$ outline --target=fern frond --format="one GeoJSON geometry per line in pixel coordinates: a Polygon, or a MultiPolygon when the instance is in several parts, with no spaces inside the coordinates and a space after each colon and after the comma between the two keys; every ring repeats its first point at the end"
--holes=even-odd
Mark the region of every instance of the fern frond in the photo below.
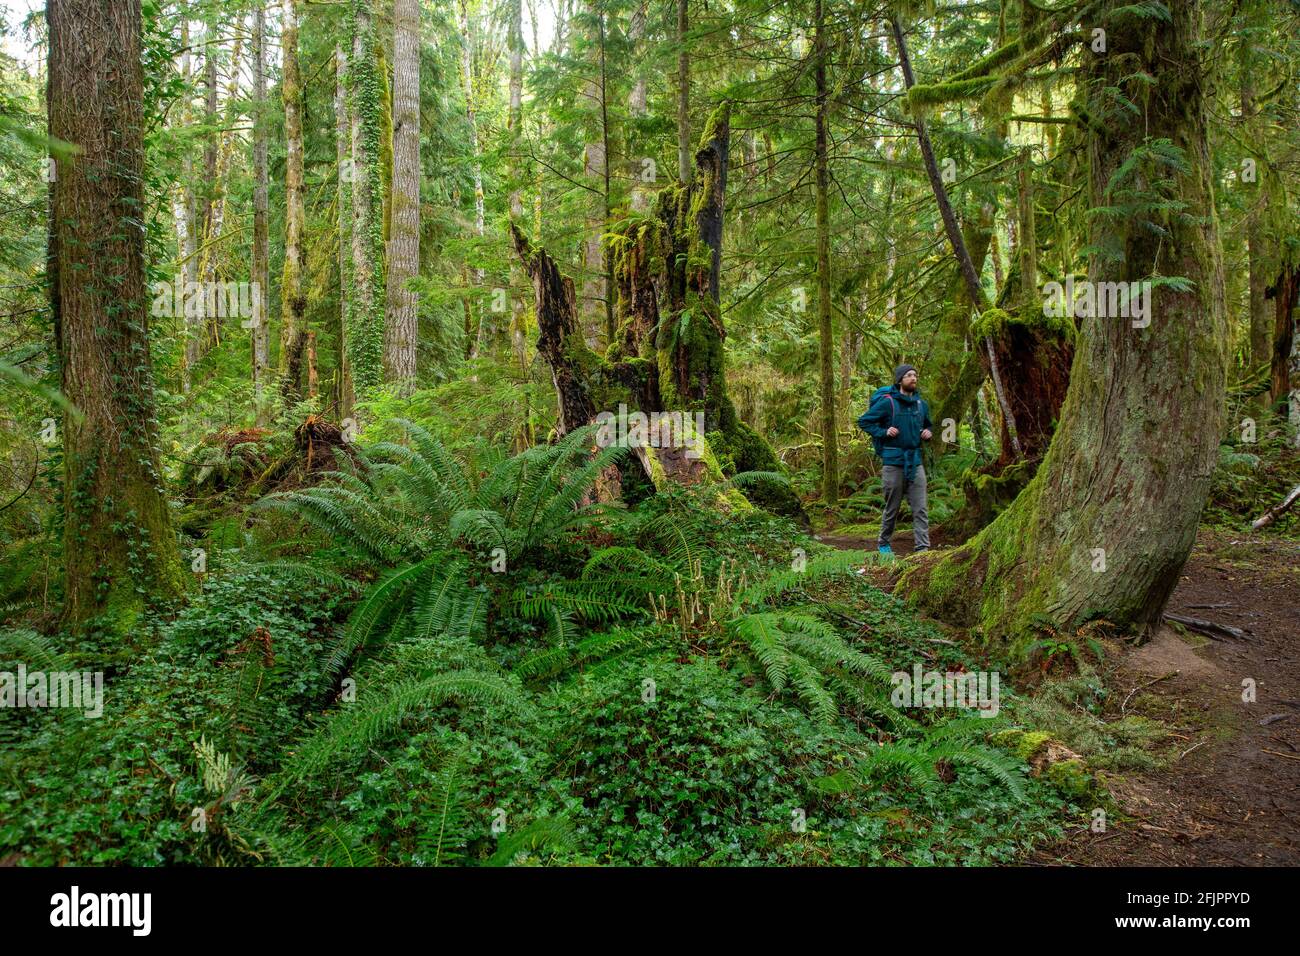
{"type": "Polygon", "coordinates": [[[573,851],[577,845],[577,836],[572,824],[565,817],[542,817],[532,822],[519,831],[502,837],[498,842],[497,850],[483,865],[495,867],[512,865],[522,854],[541,855],[539,851],[547,850],[552,857],[559,853],[573,851]]]}
{"type": "Polygon", "coordinates": [[[318,733],[309,737],[283,765],[273,794],[277,794],[291,784],[321,771],[333,761],[359,749],[371,746],[392,732],[407,718],[449,701],[486,707],[501,707],[518,711],[526,710],[528,705],[516,685],[493,673],[481,671],[451,671],[421,678],[403,680],[358,696],[358,701],[334,712],[318,733]]]}

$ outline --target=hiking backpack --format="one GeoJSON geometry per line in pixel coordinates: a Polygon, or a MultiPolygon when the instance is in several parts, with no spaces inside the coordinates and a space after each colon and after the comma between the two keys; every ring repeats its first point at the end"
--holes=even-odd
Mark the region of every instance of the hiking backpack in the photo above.
{"type": "MultiPolygon", "coordinates": [[[[868,406],[868,413],[881,396],[888,396],[891,406],[890,427],[893,427],[897,412],[897,403],[891,394],[892,386],[883,386],[878,388],[872,393],[868,406]]],[[[883,439],[871,434],[870,436],[874,452],[879,457],[883,457],[883,439]]]]}

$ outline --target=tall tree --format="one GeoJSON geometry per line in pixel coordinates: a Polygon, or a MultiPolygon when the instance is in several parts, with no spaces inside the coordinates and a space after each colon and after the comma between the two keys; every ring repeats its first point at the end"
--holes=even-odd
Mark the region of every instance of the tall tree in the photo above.
{"type": "MultiPolygon", "coordinates": [[[[193,288],[198,279],[198,200],[194,186],[193,159],[190,151],[186,149],[182,163],[182,181],[179,185],[181,207],[178,213],[180,268],[186,288],[193,288]]],[[[180,120],[183,127],[189,127],[193,122],[193,105],[189,87],[192,77],[192,60],[190,46],[190,24],[187,4],[181,11],[181,77],[186,89],[180,120]]],[[[197,360],[199,340],[198,333],[202,318],[193,318],[183,309],[182,326],[185,331],[185,343],[181,358],[182,392],[188,393],[191,384],[190,371],[192,362],[197,360]]]]}
{"type": "Polygon", "coordinates": [[[417,314],[416,293],[409,287],[419,270],[420,189],[420,121],[419,98],[420,17],[419,0],[394,0],[393,151],[391,236],[388,249],[387,310],[384,357],[386,380],[398,383],[401,391],[408,392],[413,388],[416,375],[417,314]]]}
{"type": "Polygon", "coordinates": [[[102,611],[115,616],[110,626],[125,630],[141,606],[145,588],[166,601],[183,592],[182,572],[160,473],[144,269],[143,72],[141,54],[141,8],[139,0],[50,0],[47,9],[50,36],[48,124],[51,136],[77,145],[76,158],[59,161],[53,189],[54,276],[51,285],[64,394],[82,414],[63,417],[65,620],[75,625],[102,611]]]}
{"type": "Polygon", "coordinates": [[[827,84],[827,45],[824,0],[815,0],[814,76],[816,89],[815,108],[816,247],[818,336],[819,340],[821,425],[823,448],[822,498],[827,506],[833,507],[838,503],[839,487],[834,360],[834,339],[832,323],[827,119],[829,96],[827,84]]]}
{"type": "Polygon", "coordinates": [[[689,109],[690,103],[690,63],[687,36],[689,29],[689,13],[688,0],[677,0],[677,25],[676,37],[678,48],[677,93],[677,128],[678,178],[685,185],[690,185],[692,173],[690,123],[689,109]]]}
{"type": "MultiPolygon", "coordinates": [[[[469,0],[457,0],[458,24],[461,36],[460,63],[460,76],[470,134],[475,216],[475,233],[481,240],[485,233],[485,197],[483,183],[482,151],[479,126],[477,92],[474,69],[475,39],[473,29],[474,20],[470,17],[469,0]]],[[[467,358],[477,355],[482,345],[486,321],[480,316],[476,333],[472,328],[472,310],[471,299],[468,295],[464,299],[467,358]]],[[[475,269],[475,282],[480,289],[484,285],[485,273],[481,266],[475,269]]]]}
{"type": "Polygon", "coordinates": [[[352,318],[353,287],[352,220],[352,188],[354,178],[351,141],[351,120],[347,91],[349,62],[346,46],[341,41],[335,47],[335,121],[338,233],[339,312],[336,341],[338,348],[334,392],[340,418],[350,417],[356,400],[351,368],[349,331],[352,318]]]}
{"type": "Polygon", "coordinates": [[[304,203],[303,91],[299,60],[299,33],[298,0],[282,0],[283,23],[281,40],[282,64],[281,94],[285,117],[286,156],[284,178],[285,204],[285,242],[281,281],[280,365],[285,371],[285,401],[295,401],[301,395],[301,366],[304,347],[306,302],[302,291],[304,203]]]}
{"type": "Polygon", "coordinates": [[[1217,455],[1223,419],[1228,340],[1222,269],[1207,143],[1201,4],[1193,0],[1168,6],[1168,23],[1123,0],[1104,0],[1097,15],[1109,45],[1103,56],[1082,51],[1080,112],[1088,118],[1087,150],[1092,208],[1107,211],[1091,218],[1088,278],[1092,283],[1141,283],[1159,275],[1182,278],[1155,287],[1147,326],[1111,316],[1082,322],[1061,420],[1046,457],[1029,485],[997,519],[966,545],[908,571],[900,585],[915,600],[945,616],[979,628],[987,639],[1012,639],[1021,648],[1043,622],[1069,627],[1094,618],[1141,631],[1157,622],[1192,546],[1217,455]]]}
{"type": "Polygon", "coordinates": [[[257,0],[253,13],[252,58],[253,64],[253,169],[254,173],[252,270],[253,314],[244,324],[251,324],[252,374],[256,422],[263,425],[269,410],[266,406],[265,388],[270,374],[268,308],[269,295],[268,176],[268,137],[265,118],[266,105],[265,12],[263,0],[257,0]]]}
{"type": "Polygon", "coordinates": [[[379,69],[375,18],[372,0],[351,0],[351,54],[348,67],[348,93],[351,112],[352,244],[352,296],[346,332],[349,364],[357,396],[367,395],[382,382],[384,335],[384,244],[383,181],[381,157],[383,77],[379,69]]]}

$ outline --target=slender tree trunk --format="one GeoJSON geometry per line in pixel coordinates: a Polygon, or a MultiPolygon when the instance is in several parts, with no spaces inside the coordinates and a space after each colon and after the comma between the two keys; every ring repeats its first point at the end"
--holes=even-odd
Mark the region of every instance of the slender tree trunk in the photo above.
{"type": "MultiPolygon", "coordinates": [[[[194,163],[190,151],[186,150],[182,160],[181,209],[178,225],[184,223],[178,246],[182,261],[180,272],[186,289],[193,289],[198,280],[198,205],[194,182],[194,163]]],[[[182,11],[182,36],[181,73],[186,92],[181,117],[182,127],[189,127],[193,122],[193,104],[189,87],[192,77],[192,63],[190,49],[190,24],[187,9],[182,11]]],[[[191,319],[187,311],[182,310],[181,321],[184,332],[184,348],[181,361],[182,375],[182,393],[188,393],[191,386],[191,363],[197,359],[199,342],[198,318],[191,319]]]]}
{"type": "Polygon", "coordinates": [[[419,271],[420,172],[419,59],[420,18],[419,0],[394,0],[395,31],[393,101],[393,167],[392,236],[389,244],[385,360],[386,379],[397,382],[404,395],[413,390],[416,374],[417,312],[416,293],[408,287],[419,271]]]}
{"type": "Polygon", "coordinates": [[[687,34],[689,29],[688,12],[688,0],[677,0],[677,40],[679,47],[678,60],[677,85],[678,177],[683,185],[690,185],[692,174],[690,120],[689,114],[690,72],[689,56],[687,46],[687,34]]]}
{"type": "Polygon", "coordinates": [[[384,294],[383,181],[381,165],[381,115],[382,79],[377,62],[377,50],[372,0],[352,0],[352,49],[348,72],[351,114],[352,178],[352,298],[346,334],[349,365],[357,397],[368,396],[383,381],[384,294]]]}
{"type": "MultiPolygon", "coordinates": [[[[632,12],[627,34],[635,66],[634,82],[628,99],[629,115],[636,120],[645,116],[648,108],[647,83],[643,61],[645,54],[645,41],[648,0],[641,0],[632,12]]],[[[638,138],[632,145],[638,152],[633,155],[631,171],[631,207],[635,212],[648,212],[652,203],[652,196],[657,183],[657,172],[652,165],[643,165],[650,159],[640,154],[644,147],[643,139],[638,138]]]]}
{"type": "Polygon", "coordinates": [[[75,144],[82,150],[71,160],[59,160],[52,193],[55,252],[52,293],[64,394],[81,413],[63,419],[65,623],[76,625],[101,612],[111,615],[105,627],[126,638],[147,592],[165,601],[183,593],[182,573],[159,467],[144,265],[144,233],[139,224],[144,201],[142,26],[140,0],[49,0],[49,135],[75,144]]]}
{"type": "Polygon", "coordinates": [[[298,49],[298,0],[282,0],[283,20],[282,45],[282,99],[285,117],[286,153],[284,188],[285,192],[285,245],[281,284],[281,328],[280,332],[281,366],[285,371],[284,392],[286,403],[296,402],[301,396],[301,361],[304,344],[306,301],[302,291],[304,198],[303,92],[298,49]]]}
{"type": "MultiPolygon", "coordinates": [[[[460,77],[466,105],[466,113],[470,128],[471,142],[472,170],[474,185],[475,231],[480,240],[485,236],[485,198],[482,173],[482,160],[478,116],[477,93],[474,74],[474,55],[475,47],[468,7],[468,0],[458,0],[458,14],[461,37],[460,77]]],[[[477,328],[467,346],[469,357],[477,356],[482,349],[485,326],[487,322],[485,315],[481,314],[477,328]]],[[[485,271],[480,267],[475,267],[475,280],[481,290],[485,280],[485,271]]],[[[473,310],[467,297],[465,306],[468,316],[472,317],[473,310]]],[[[471,334],[469,321],[466,328],[467,335],[471,334]]]]}
{"type": "MultiPolygon", "coordinates": [[[[982,312],[989,306],[979,280],[979,273],[968,250],[941,178],[925,124],[919,110],[913,109],[913,120],[922,156],[948,238],[969,296],[977,311],[982,312]]],[[[992,343],[985,342],[985,351],[989,359],[989,372],[992,377],[1005,423],[1010,435],[1013,446],[1019,447],[1014,417],[1006,400],[1006,394],[1001,380],[992,343]]],[[[891,23],[906,89],[910,90],[915,82],[903,32],[897,18],[892,18],[891,23]]]]}
{"type": "MultiPolygon", "coordinates": [[[[206,231],[200,256],[200,280],[208,290],[217,281],[228,198],[229,176],[234,154],[236,137],[233,132],[235,103],[238,99],[243,36],[242,31],[236,38],[233,46],[230,75],[227,84],[224,108],[226,130],[219,135],[216,147],[215,170],[209,186],[212,190],[206,231]]],[[[220,343],[223,316],[218,308],[211,314],[203,314],[199,320],[204,332],[199,341],[199,357],[220,343]]]]}
{"type": "Polygon", "coordinates": [[[255,421],[259,425],[265,424],[268,413],[265,391],[270,372],[268,304],[269,299],[268,200],[268,145],[265,119],[266,87],[264,46],[265,38],[265,19],[264,2],[259,0],[254,8],[253,49],[253,156],[254,178],[253,208],[254,212],[252,258],[253,316],[247,318],[245,325],[251,324],[252,377],[254,386],[255,421]]]}
{"type": "MultiPolygon", "coordinates": [[[[512,0],[510,25],[508,35],[509,57],[509,92],[508,127],[511,149],[511,170],[510,216],[512,222],[519,222],[524,216],[522,184],[524,177],[520,156],[522,137],[522,102],[524,43],[522,31],[522,0],[512,0]]],[[[528,311],[523,296],[516,294],[511,296],[512,319],[511,343],[522,382],[529,379],[530,362],[528,352],[528,311]]],[[[526,390],[524,394],[525,408],[524,421],[520,423],[516,446],[520,451],[532,445],[532,436],[527,405],[529,399],[526,390]]],[[[511,261],[511,287],[516,290],[522,283],[519,265],[511,261]]]]}
{"type": "Polygon", "coordinates": [[[348,345],[348,338],[353,298],[352,222],[352,196],[354,173],[351,155],[351,124],[347,98],[349,63],[344,45],[340,42],[335,49],[336,82],[335,105],[336,131],[336,152],[338,183],[338,250],[340,285],[340,308],[336,341],[338,352],[336,366],[335,393],[341,419],[351,416],[355,400],[355,394],[348,345]]]}
{"type": "MultiPolygon", "coordinates": [[[[1263,205],[1268,200],[1265,192],[1257,187],[1257,199],[1250,204],[1246,224],[1249,278],[1248,276],[1250,339],[1250,366],[1255,368],[1269,364],[1271,356],[1271,324],[1264,295],[1268,284],[1266,257],[1260,219],[1263,205]]],[[[1250,40],[1242,40],[1240,48],[1240,72],[1242,77],[1240,91],[1241,127],[1248,143],[1252,134],[1252,121],[1256,113],[1250,40]]]]}
{"type": "Polygon", "coordinates": [[[1038,285],[1037,249],[1032,172],[1033,168],[1031,153],[1027,146],[1021,149],[1020,164],[1017,172],[1018,182],[1018,218],[1021,225],[1021,238],[1019,257],[1022,309],[1029,310],[1037,308],[1040,304],[1038,285]]]}
{"type": "Polygon", "coordinates": [[[585,339],[589,347],[596,348],[603,327],[608,342],[613,340],[609,332],[612,322],[613,306],[608,277],[607,259],[601,240],[610,219],[608,124],[605,82],[604,15],[598,2],[588,1],[591,24],[588,48],[594,58],[591,77],[583,84],[585,127],[593,137],[584,145],[584,178],[589,185],[583,253],[583,279],[579,301],[585,339]]]}
{"type": "Polygon", "coordinates": [[[834,367],[834,338],[832,324],[829,203],[827,122],[828,96],[826,69],[827,54],[824,15],[824,0],[815,0],[816,35],[814,44],[816,97],[815,106],[816,223],[817,235],[816,246],[821,422],[823,453],[822,498],[827,507],[835,507],[838,502],[839,486],[834,367]]]}
{"type": "Polygon", "coordinates": [[[216,59],[217,48],[215,34],[214,14],[210,14],[204,26],[204,124],[207,131],[204,142],[203,161],[204,177],[203,184],[204,202],[200,235],[206,237],[209,233],[212,210],[213,190],[216,178],[217,157],[220,139],[218,127],[218,79],[216,59]]]}
{"type": "Polygon", "coordinates": [[[1188,278],[1189,290],[1155,288],[1147,327],[1114,317],[1083,320],[1060,423],[1046,457],[1028,486],[998,518],[967,544],[907,573],[899,585],[913,600],[954,621],[979,628],[986,640],[1010,639],[1022,651],[1044,621],[1065,628],[1098,618],[1124,629],[1144,632],[1157,622],[1193,544],[1217,456],[1224,411],[1228,340],[1221,254],[1216,228],[1206,129],[1199,1],[1170,5],[1169,23],[1133,15],[1122,0],[1106,0],[1097,18],[1107,29],[1108,55],[1086,58],[1080,84],[1091,115],[1106,115],[1088,134],[1092,207],[1112,205],[1109,183],[1138,147],[1164,137],[1186,157],[1187,172],[1159,171],[1148,181],[1140,168],[1130,168],[1120,188],[1137,188],[1169,176],[1175,184],[1166,192],[1189,204],[1185,215],[1165,218],[1159,211],[1119,219],[1093,218],[1090,247],[1123,250],[1122,260],[1094,255],[1088,266],[1090,282],[1142,282],[1154,274],[1188,278]],[[1113,108],[1113,88],[1143,104],[1138,116],[1113,108]],[[1161,230],[1143,219],[1161,216],[1161,230]]]}

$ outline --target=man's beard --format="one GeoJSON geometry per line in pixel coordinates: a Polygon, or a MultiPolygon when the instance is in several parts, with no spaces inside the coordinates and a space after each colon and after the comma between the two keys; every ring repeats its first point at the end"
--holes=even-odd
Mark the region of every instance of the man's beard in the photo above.
{"type": "Polygon", "coordinates": [[[900,387],[902,391],[906,392],[911,393],[916,391],[916,385],[915,383],[911,385],[900,383],[900,387]]]}

